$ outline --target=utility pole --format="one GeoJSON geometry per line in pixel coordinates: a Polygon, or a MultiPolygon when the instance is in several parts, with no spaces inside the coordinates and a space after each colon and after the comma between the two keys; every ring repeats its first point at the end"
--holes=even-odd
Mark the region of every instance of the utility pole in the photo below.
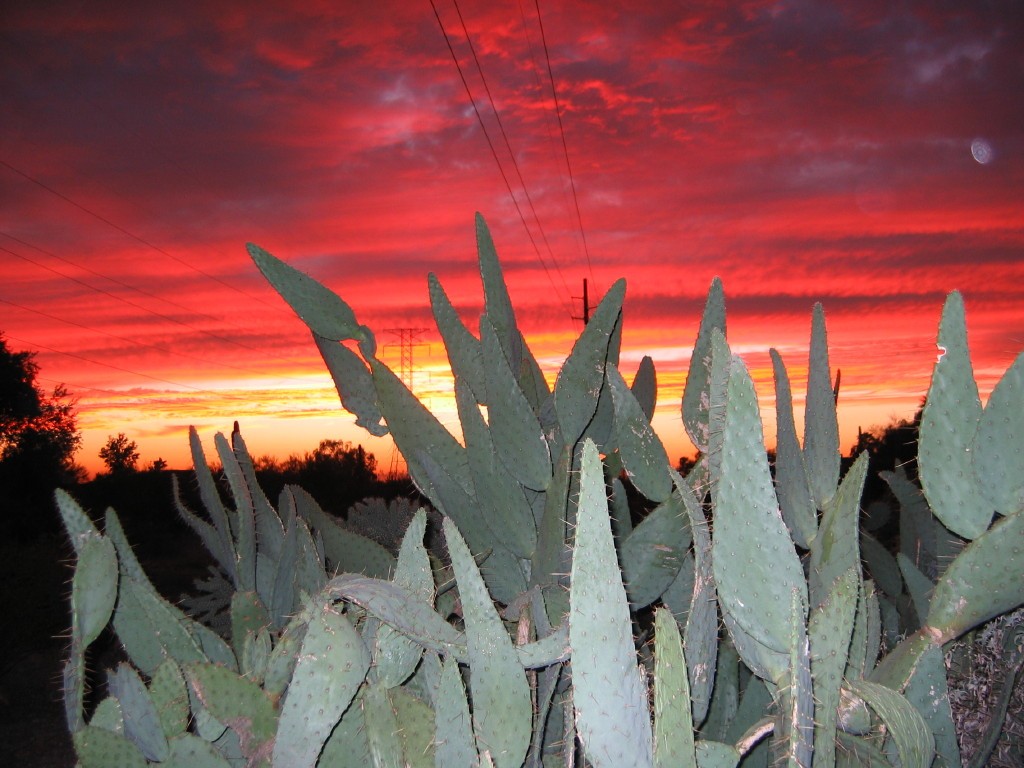
{"type": "Polygon", "coordinates": [[[583,278],[583,293],[582,297],[572,297],[578,299],[582,298],[583,308],[583,313],[582,317],[573,317],[573,319],[582,320],[585,325],[589,323],[590,315],[590,308],[588,286],[588,282],[587,278],[583,278]]]}
{"type": "MultiPolygon", "coordinates": [[[[420,341],[421,335],[430,330],[426,328],[402,327],[384,329],[385,331],[398,337],[398,343],[385,345],[385,349],[398,346],[400,350],[399,376],[410,392],[414,394],[414,350],[418,347],[430,347],[427,343],[420,341]]],[[[389,464],[388,479],[393,480],[398,476],[399,457],[397,446],[392,449],[391,458],[389,464]]]]}

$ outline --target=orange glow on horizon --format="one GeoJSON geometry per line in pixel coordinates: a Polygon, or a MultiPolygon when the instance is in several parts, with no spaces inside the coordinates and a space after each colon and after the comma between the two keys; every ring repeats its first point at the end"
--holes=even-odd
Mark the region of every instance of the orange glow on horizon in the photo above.
{"type": "MultiPolygon", "coordinates": [[[[92,472],[102,468],[98,453],[108,436],[123,432],[140,446],[142,467],[161,457],[173,468],[189,467],[187,428],[194,424],[212,452],[212,435],[239,421],[252,453],[286,458],[331,437],[365,445],[386,471],[393,447],[352,426],[307,331],[254,268],[244,243],[256,243],[334,289],[376,334],[383,360],[400,367],[387,328],[433,328],[425,275],[435,272],[470,331],[476,333],[483,297],[475,257],[473,212],[482,211],[490,226],[521,328],[551,384],[581,328],[581,282],[586,277],[594,304],[617,277],[627,277],[621,369],[629,382],[644,354],[654,359],[660,388],[655,425],[673,461],[692,452],[678,414],[687,367],[708,286],[715,275],[725,282],[730,342],[754,374],[768,443],[774,440],[774,395],[768,349],[778,348],[789,368],[800,431],[811,307],[820,300],[827,314],[831,369],[843,371],[838,413],[844,454],[862,429],[912,416],[929,384],[942,299],[953,288],[964,292],[974,367],[984,399],[1024,345],[1024,123],[1019,118],[1021,17],[1003,6],[942,9],[924,1],[868,7],[764,2],[680,6],[663,0],[633,10],[587,0],[568,0],[543,10],[550,61],[545,61],[535,11],[510,2],[459,3],[482,68],[478,71],[452,4],[439,0],[438,11],[458,57],[458,70],[430,8],[392,0],[355,7],[300,7],[229,2],[131,13],[111,7],[67,12],[56,25],[50,11],[26,3],[3,14],[0,80],[5,122],[0,144],[0,328],[12,349],[35,351],[44,389],[63,382],[77,399],[84,441],[76,459],[92,472]],[[459,76],[466,76],[485,134],[459,76]]],[[[459,436],[444,345],[432,330],[416,353],[415,393],[459,436]]]]}

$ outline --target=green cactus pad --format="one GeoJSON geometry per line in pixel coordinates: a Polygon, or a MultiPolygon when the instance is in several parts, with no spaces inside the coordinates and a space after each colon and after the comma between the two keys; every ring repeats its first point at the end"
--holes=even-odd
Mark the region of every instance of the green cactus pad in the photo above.
{"type": "Polygon", "coordinates": [[[242,650],[247,636],[254,635],[271,624],[270,618],[267,610],[259,596],[255,591],[237,591],[232,595],[230,611],[231,621],[231,640],[237,658],[242,659],[242,650]]]}
{"type": "Polygon", "coordinates": [[[818,509],[822,509],[835,492],[838,484],[840,471],[840,453],[836,401],[830,374],[824,311],[818,302],[813,309],[804,428],[804,457],[811,494],[818,509]]]}
{"type": "MultiPolygon", "coordinates": [[[[393,582],[407,591],[413,597],[431,606],[434,596],[434,584],[429,559],[423,543],[426,525],[426,511],[420,508],[406,530],[400,550],[393,582]]],[[[401,684],[413,673],[422,656],[422,647],[412,639],[385,624],[378,630],[373,658],[378,680],[386,687],[390,688],[401,684]]]]}
{"type": "Polygon", "coordinates": [[[530,743],[532,712],[530,691],[526,676],[510,637],[498,614],[468,547],[452,521],[446,517],[443,523],[445,537],[451,557],[462,604],[470,669],[470,695],[473,702],[474,730],[480,751],[489,750],[497,768],[521,766],[530,743]]]}
{"type": "Polygon", "coordinates": [[[443,664],[435,705],[436,751],[435,756],[436,766],[447,768],[474,768],[478,763],[478,759],[466,695],[457,661],[449,656],[443,664]]]}
{"type": "Polygon", "coordinates": [[[407,590],[391,582],[350,574],[343,574],[331,580],[327,586],[333,595],[353,602],[425,647],[447,655],[465,647],[465,636],[449,624],[425,601],[414,596],[407,590]]]}
{"type": "Polygon", "coordinates": [[[797,545],[808,550],[817,532],[817,514],[810,490],[803,452],[798,442],[794,418],[791,389],[787,371],[779,353],[774,348],[769,350],[773,365],[776,396],[777,434],[777,446],[775,476],[776,491],[782,515],[797,545]]]}
{"type": "Polygon", "coordinates": [[[572,446],[582,436],[595,415],[600,395],[604,387],[605,365],[608,360],[612,334],[619,321],[625,290],[625,280],[618,280],[607,292],[588,322],[558,374],[554,394],[554,403],[565,442],[572,446]]]}
{"type": "Polygon", "coordinates": [[[620,559],[623,577],[633,611],[642,608],[658,599],[675,579],[691,541],[689,521],[681,494],[690,492],[685,486],[683,490],[674,493],[647,516],[620,545],[620,559]]]}
{"type": "Polygon", "coordinates": [[[78,557],[72,583],[71,602],[73,621],[73,637],[83,648],[89,645],[97,638],[109,621],[115,605],[118,589],[118,563],[114,545],[110,540],[97,534],[88,534],[80,541],[77,550],[78,557]]]}
{"type": "MultiPolygon", "coordinates": [[[[471,389],[458,377],[455,384],[457,406],[467,451],[467,457],[480,510],[480,516],[491,534],[491,539],[521,558],[531,558],[537,543],[537,534],[533,512],[524,494],[524,489],[509,472],[506,463],[497,458],[491,427],[485,422],[471,389]]],[[[545,484],[550,483],[552,471],[548,465],[545,484]]],[[[543,443],[538,424],[536,440],[543,443]]],[[[497,413],[491,409],[493,426],[497,413]]],[[[531,412],[528,417],[536,424],[536,419],[531,412]]],[[[539,446],[546,452],[546,446],[539,446]]]]}
{"type": "Polygon", "coordinates": [[[87,726],[71,735],[79,765],[83,768],[145,768],[149,763],[136,746],[122,736],[101,728],[87,726]]]}
{"type": "MultiPolygon", "coordinates": [[[[124,736],[124,725],[123,714],[120,703],[114,696],[108,695],[97,705],[89,722],[90,726],[101,728],[124,736]]],[[[186,699],[186,713],[187,711],[187,697],[186,699]]]]}
{"type": "Polygon", "coordinates": [[[429,497],[434,498],[430,482],[418,458],[422,454],[428,455],[445,468],[447,473],[469,494],[472,490],[465,450],[451,434],[390,369],[378,360],[371,360],[371,369],[381,408],[398,448],[406,460],[411,477],[429,497]]]}
{"type": "Polygon", "coordinates": [[[184,732],[188,726],[189,710],[187,689],[184,677],[178,664],[173,659],[166,659],[156,670],[152,676],[148,688],[164,735],[169,738],[184,732]]]}
{"type": "Polygon", "coordinates": [[[795,588],[806,606],[807,589],[801,564],[778,507],[764,449],[763,434],[754,387],[746,368],[738,357],[733,357],[730,369],[724,431],[722,438],[721,478],[718,482],[714,516],[713,562],[719,597],[724,608],[752,638],[779,653],[788,653],[794,639],[790,637],[791,593],[795,588]]]}
{"type": "Polygon", "coordinates": [[[483,216],[478,211],[475,215],[475,226],[478,261],[483,286],[485,314],[493,325],[507,357],[511,360],[514,356],[510,354],[512,340],[518,337],[518,331],[512,305],[492,237],[483,216]]]}
{"type": "Polygon", "coordinates": [[[169,758],[160,765],[164,768],[231,768],[231,764],[213,745],[201,738],[190,733],[182,733],[169,740],[169,758]]]}
{"type": "Polygon", "coordinates": [[[490,432],[497,461],[508,469],[518,482],[526,487],[539,491],[545,490],[551,479],[551,462],[547,443],[538,419],[511,369],[498,340],[497,332],[487,318],[482,318],[480,324],[490,432]]]}
{"type": "Polygon", "coordinates": [[[848,660],[859,596],[859,570],[852,568],[834,581],[824,602],[811,612],[808,624],[811,654],[811,672],[814,683],[815,708],[814,747],[814,765],[823,768],[834,767],[837,720],[841,687],[848,660]]]}
{"type": "Polygon", "coordinates": [[[866,532],[862,532],[860,538],[862,556],[868,572],[871,577],[886,594],[895,599],[902,591],[902,581],[898,565],[890,552],[876,539],[866,532]]]}
{"type": "Polygon", "coordinates": [[[121,663],[114,674],[109,679],[110,692],[120,701],[124,719],[124,733],[148,759],[159,762],[165,760],[168,755],[168,746],[157,706],[145,685],[136,672],[129,664],[121,663]]]}
{"type": "Polygon", "coordinates": [[[274,646],[267,663],[263,684],[264,690],[276,701],[283,695],[292,677],[298,654],[314,610],[311,599],[306,596],[301,608],[288,624],[274,646]]]}
{"type": "MultiPolygon", "coordinates": [[[[852,623],[852,631],[848,646],[845,672],[846,676],[856,678],[866,676],[867,659],[871,652],[870,647],[872,640],[869,636],[869,612],[873,610],[877,613],[878,607],[877,599],[872,603],[868,603],[869,588],[873,591],[873,584],[857,578],[855,611],[852,623]]],[[[814,635],[812,631],[812,654],[816,652],[813,643],[814,635]]],[[[874,621],[876,629],[878,622],[876,615],[874,621]]]]}
{"type": "Polygon", "coordinates": [[[936,532],[937,522],[924,495],[914,482],[908,478],[903,467],[898,467],[893,471],[883,471],[878,474],[887,484],[899,503],[899,525],[900,549],[915,565],[923,570],[933,571],[936,564],[936,532]]]}
{"type": "Polygon", "coordinates": [[[1018,514],[1003,518],[965,548],[950,565],[935,586],[927,622],[940,635],[942,644],[955,638],[977,625],[1021,604],[1024,600],[1024,515],[1018,514]]]}
{"type": "Polygon", "coordinates": [[[630,386],[631,392],[640,406],[647,422],[651,422],[654,416],[657,399],[657,381],[655,365],[651,357],[645,354],[641,359],[636,373],[630,386]]]}
{"type": "Polygon", "coordinates": [[[688,671],[679,629],[674,617],[666,608],[662,607],[655,610],[655,657],[654,680],[654,768],[672,768],[696,765],[694,731],[688,677],[688,671]]]}
{"type": "Polygon", "coordinates": [[[981,415],[972,449],[972,464],[978,480],[977,487],[985,499],[1002,515],[1009,515],[1024,510],[1024,452],[1020,446],[1021,436],[1024,432],[1024,353],[1021,353],[994,388],[981,415]]]}
{"type": "Polygon", "coordinates": [[[281,708],[276,740],[273,748],[274,764],[300,768],[313,767],[332,730],[350,703],[365,677],[370,665],[370,655],[350,621],[330,599],[321,597],[304,637],[289,687],[281,708]]]}
{"type": "Polygon", "coordinates": [[[928,768],[932,763],[935,753],[935,743],[931,732],[921,715],[913,705],[895,691],[883,685],[865,680],[850,681],[851,690],[865,701],[876,712],[887,727],[897,749],[903,768],[928,768]]]}
{"type": "Polygon", "coordinates": [[[382,417],[372,377],[364,361],[354,352],[344,345],[321,336],[314,331],[312,335],[315,343],[334,382],[342,406],[350,413],[356,416],[356,425],[365,429],[371,434],[378,437],[388,434],[388,427],[381,423],[382,417]]]}
{"type": "Polygon", "coordinates": [[[322,337],[336,341],[365,338],[366,332],[358,323],[352,309],[332,291],[304,273],[294,268],[252,243],[246,245],[250,256],[265,277],[309,328],[322,337]]]}
{"type": "Polygon", "coordinates": [[[717,664],[713,694],[710,700],[707,716],[700,728],[702,739],[722,740],[737,712],[739,701],[739,655],[733,643],[727,641],[722,643],[718,651],[717,664]]]}
{"type": "Polygon", "coordinates": [[[660,503],[669,498],[672,490],[672,482],[668,473],[669,462],[664,447],[652,428],[648,417],[617,369],[609,366],[606,370],[606,382],[611,393],[614,409],[615,441],[626,473],[639,492],[652,501],[660,503]]]}
{"type": "Polygon", "coordinates": [[[684,426],[690,439],[701,453],[708,454],[710,446],[709,413],[710,409],[709,388],[711,374],[713,330],[718,330],[724,338],[726,331],[726,317],[723,286],[720,278],[715,277],[710,286],[702,316],[695,345],[690,358],[681,407],[684,426]]]}
{"type": "Polygon", "coordinates": [[[928,615],[930,601],[934,585],[930,579],[916,567],[907,556],[900,552],[896,557],[903,579],[907,586],[907,591],[911,598],[913,607],[921,624],[928,615]]]}
{"type": "MultiPolygon", "coordinates": [[[[610,482],[611,488],[609,508],[614,539],[618,545],[629,536],[634,528],[626,489],[620,476],[611,476],[610,482]]],[[[608,475],[615,475],[614,469],[608,466],[608,475]]],[[[613,457],[607,457],[610,464],[613,457]]]]}
{"type": "Polygon", "coordinates": [[[708,410],[709,430],[707,460],[707,473],[709,489],[713,507],[717,494],[718,483],[721,476],[722,444],[725,429],[726,407],[728,395],[729,374],[732,358],[732,354],[724,336],[717,328],[711,331],[711,360],[708,389],[708,410]]]}
{"type": "Polygon", "coordinates": [[[837,746],[837,768],[891,768],[892,764],[883,752],[869,740],[839,731],[837,746]]]}
{"type": "Polygon", "coordinates": [[[936,516],[953,532],[967,539],[974,539],[986,531],[993,512],[987,503],[978,503],[985,497],[975,480],[970,451],[982,412],[982,408],[970,360],[962,296],[957,291],[948,295],[944,306],[938,334],[939,359],[935,365],[920,424],[918,459],[919,477],[927,499],[936,516]]]}
{"type": "Polygon", "coordinates": [[[306,522],[300,519],[296,522],[296,534],[298,542],[298,555],[294,574],[295,588],[300,593],[315,594],[321,590],[327,581],[326,560],[322,534],[318,531],[315,537],[306,522]]]}
{"type": "Polygon", "coordinates": [[[99,530],[77,502],[64,489],[55,489],[54,494],[57,507],[69,539],[75,550],[76,556],[79,556],[83,543],[93,537],[97,537],[101,535],[99,530]]]}
{"type": "Polygon", "coordinates": [[[251,493],[233,450],[223,434],[218,432],[215,436],[215,446],[236,505],[236,511],[232,518],[232,528],[235,538],[236,580],[236,588],[240,590],[254,590],[256,585],[256,538],[254,513],[251,493]]]}
{"type": "Polygon", "coordinates": [[[181,663],[193,661],[211,661],[236,669],[237,662],[231,649],[219,636],[207,627],[193,620],[161,596],[149,580],[131,549],[119,520],[113,509],[107,509],[105,530],[117,549],[120,572],[120,584],[114,616],[114,626],[119,638],[135,664],[145,674],[150,676],[167,655],[181,663]]]}
{"type": "Polygon", "coordinates": [[[253,763],[265,761],[269,756],[277,726],[277,712],[269,696],[256,684],[219,665],[204,663],[193,663],[184,665],[184,671],[191,687],[202,704],[214,718],[226,725],[237,735],[243,754],[253,763]]]}
{"type": "Polygon", "coordinates": [[[795,589],[791,597],[792,607],[791,614],[792,626],[791,633],[795,640],[790,649],[790,665],[787,687],[780,689],[781,697],[780,713],[776,720],[773,747],[778,747],[779,754],[785,755],[786,764],[793,766],[810,766],[814,755],[815,703],[810,664],[810,649],[804,621],[802,597],[795,589]]]}
{"type": "Polygon", "coordinates": [[[434,318],[447,352],[451,369],[455,377],[464,379],[478,398],[483,399],[486,391],[480,342],[473,336],[462,322],[437,277],[432,272],[428,276],[428,288],[434,318]]]}
{"type": "Polygon", "coordinates": [[[723,738],[726,743],[736,743],[752,728],[769,716],[770,709],[773,704],[772,694],[763,680],[755,676],[751,676],[747,681],[734,716],[723,738]]]}
{"type": "MultiPolygon", "coordinates": [[[[575,505],[569,500],[575,497],[574,488],[577,482],[578,475],[572,471],[573,456],[571,447],[565,446],[555,464],[552,482],[545,496],[543,514],[538,527],[538,541],[531,565],[531,579],[534,584],[567,586],[570,561],[570,551],[566,543],[570,523],[569,518],[575,505]]],[[[561,616],[549,616],[550,622],[559,623],[561,616]]]]}
{"type": "Polygon", "coordinates": [[[130,579],[122,579],[114,616],[114,627],[118,637],[132,661],[143,673],[151,676],[167,656],[181,663],[207,660],[206,656],[179,620],[175,608],[130,579]]]}
{"type": "Polygon", "coordinates": [[[935,739],[936,758],[932,768],[957,768],[962,765],[958,742],[951,712],[943,653],[939,648],[931,647],[924,653],[904,692],[905,697],[923,717],[935,739]]]}
{"type": "Polygon", "coordinates": [[[262,685],[264,681],[272,649],[272,643],[269,629],[264,627],[254,634],[248,634],[245,638],[239,660],[240,671],[244,677],[262,685]]]}
{"type": "Polygon", "coordinates": [[[809,585],[811,605],[816,607],[824,600],[831,590],[833,584],[851,568],[860,569],[860,559],[858,531],[860,504],[868,468],[868,454],[863,451],[843,479],[842,483],[825,504],[820,528],[811,547],[809,585]]]}
{"type": "Polygon", "coordinates": [[[431,707],[403,687],[388,689],[386,696],[390,700],[399,728],[398,732],[405,757],[403,768],[435,768],[435,714],[431,707]]]}
{"type": "MultiPolygon", "coordinates": [[[[296,515],[290,515],[279,553],[279,559],[274,570],[269,602],[267,606],[270,619],[275,628],[286,624],[295,607],[296,597],[296,573],[300,556],[300,546],[298,530],[302,520],[296,515]]],[[[294,509],[295,501],[291,488],[287,486],[282,491],[282,496],[290,500],[290,504],[294,509]]]]}
{"type": "Polygon", "coordinates": [[[597,768],[626,768],[630,766],[649,766],[653,760],[653,738],[648,712],[646,687],[638,669],[632,636],[632,625],[611,531],[602,469],[595,444],[588,440],[583,445],[581,468],[581,486],[574,555],[571,572],[569,633],[572,650],[573,700],[576,713],[576,729],[589,762],[597,768]]]}
{"type": "Polygon", "coordinates": [[[385,689],[380,684],[372,684],[367,686],[362,696],[363,718],[373,766],[377,768],[405,768],[405,756],[400,735],[400,725],[394,708],[385,689]]]}
{"type": "Polygon", "coordinates": [[[784,684],[789,667],[789,654],[776,651],[761,643],[743,629],[722,603],[722,621],[740,657],[756,676],[777,686],[784,684]]]}
{"type": "Polygon", "coordinates": [[[739,763],[741,756],[740,752],[733,745],[709,740],[701,740],[696,743],[697,768],[735,768],[739,763]]]}
{"type": "Polygon", "coordinates": [[[352,703],[345,712],[326,743],[320,757],[318,765],[328,768],[367,768],[375,765],[371,754],[364,709],[366,685],[360,689],[352,703]]]}
{"type": "MultiPolygon", "coordinates": [[[[694,724],[699,725],[706,717],[715,677],[718,646],[718,602],[713,573],[711,537],[703,509],[690,483],[672,470],[673,479],[689,519],[693,545],[692,556],[694,560],[692,591],[682,598],[690,601],[684,633],[684,647],[690,671],[690,685],[694,724]]],[[[690,477],[698,483],[700,473],[698,472],[690,477]]],[[[663,598],[668,606],[672,606],[674,601],[663,598]]]]}
{"type": "Polygon", "coordinates": [[[252,459],[240,431],[233,431],[231,435],[231,446],[237,462],[243,474],[247,490],[252,499],[256,530],[260,552],[272,560],[277,560],[284,535],[284,530],[281,521],[269,500],[258,483],[252,459]]]}
{"type": "Polygon", "coordinates": [[[196,428],[189,426],[189,439],[195,477],[199,487],[200,497],[213,525],[212,530],[193,514],[189,515],[184,505],[179,505],[179,511],[185,520],[202,538],[208,550],[216,559],[231,581],[237,585],[236,566],[236,554],[229,520],[214,479],[210,470],[196,428]]]}
{"type": "Polygon", "coordinates": [[[322,510],[315,500],[307,492],[296,486],[289,486],[294,495],[299,516],[303,518],[319,533],[323,540],[325,555],[334,569],[351,572],[357,572],[378,578],[388,578],[395,568],[395,558],[383,546],[366,537],[344,528],[322,510]]]}

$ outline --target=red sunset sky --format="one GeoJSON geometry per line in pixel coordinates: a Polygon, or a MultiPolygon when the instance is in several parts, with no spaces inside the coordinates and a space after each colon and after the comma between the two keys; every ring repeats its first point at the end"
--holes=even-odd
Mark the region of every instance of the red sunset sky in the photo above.
{"type": "MultiPolygon", "coordinates": [[[[673,458],[690,451],[678,414],[683,381],[708,284],[719,274],[726,288],[730,340],[755,374],[769,440],[775,428],[768,347],[780,349],[802,394],[811,307],[819,299],[826,308],[833,370],[842,368],[840,419],[844,453],[862,428],[912,415],[929,382],[938,316],[947,290],[963,290],[976,373],[985,395],[1024,345],[1024,19],[1011,2],[659,2],[434,0],[524,219],[520,218],[463,85],[430,1],[147,3],[15,2],[0,10],[0,329],[13,349],[37,350],[43,387],[63,382],[77,395],[84,443],[77,460],[94,471],[106,436],[123,432],[140,444],[143,465],[161,456],[173,467],[188,467],[186,427],[196,424],[208,445],[237,418],[254,454],[310,451],[325,436],[363,442],[387,468],[391,446],[352,427],[304,327],[256,272],[243,245],[257,243],[336,289],[384,344],[398,342],[384,328],[432,326],[424,276],[433,269],[474,328],[482,297],[475,268],[474,210],[486,215],[503,262],[521,327],[552,379],[578,331],[582,279],[598,295],[621,275],[628,279],[622,369],[628,381],[644,353],[654,357],[661,387],[655,424],[673,458]],[[564,130],[563,147],[538,20],[539,4],[564,130]],[[467,30],[509,143],[503,139],[467,41],[467,30]],[[579,211],[578,219],[564,152],[569,156],[579,211]]],[[[451,429],[457,429],[443,347],[433,330],[416,351],[416,391],[451,429]]]]}

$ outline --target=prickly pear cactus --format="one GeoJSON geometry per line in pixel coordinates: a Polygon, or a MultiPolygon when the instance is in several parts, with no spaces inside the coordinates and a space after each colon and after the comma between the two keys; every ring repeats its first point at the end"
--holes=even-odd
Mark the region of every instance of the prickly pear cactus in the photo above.
{"type": "Polygon", "coordinates": [[[549,388],[518,326],[491,236],[478,216],[477,239],[485,305],[476,336],[463,324],[436,276],[427,279],[431,305],[453,370],[462,435],[458,441],[376,356],[375,336],[337,295],[254,245],[248,248],[258,267],[309,327],[348,411],[372,434],[392,433],[418,487],[443,518],[444,550],[428,553],[426,510],[416,510],[391,550],[330,519],[302,489],[286,487],[276,509],[259,489],[241,434],[215,441],[235,506],[223,503],[194,431],[190,437],[205,514],[178,509],[217,560],[217,578],[204,604],[219,633],[160,598],[146,577],[111,510],[101,533],[65,493],[57,501],[78,559],[72,590],[72,644],[65,672],[67,718],[81,767],[108,765],[421,766],[747,766],[960,765],[942,651],[953,640],[1024,603],[1024,502],[1019,429],[1024,400],[1019,357],[983,408],[974,405],[962,300],[952,297],[943,314],[939,343],[948,351],[936,367],[921,437],[923,494],[897,475],[887,478],[928,543],[893,554],[859,529],[861,495],[869,469],[866,455],[840,473],[836,403],[823,308],[812,309],[803,441],[796,435],[792,386],[782,357],[773,351],[779,443],[774,477],[767,461],[758,399],[749,372],[725,338],[725,294],[718,280],[711,285],[683,397],[681,418],[702,456],[686,478],[673,471],[650,424],[656,393],[654,365],[646,358],[629,384],[618,366],[625,281],[611,287],[549,388]],[[106,698],[87,712],[83,673],[86,648],[110,620],[131,661],[112,674],[106,698]],[[644,515],[631,514],[627,491],[646,499],[644,515]],[[962,509],[978,493],[978,509],[962,509]]]}

